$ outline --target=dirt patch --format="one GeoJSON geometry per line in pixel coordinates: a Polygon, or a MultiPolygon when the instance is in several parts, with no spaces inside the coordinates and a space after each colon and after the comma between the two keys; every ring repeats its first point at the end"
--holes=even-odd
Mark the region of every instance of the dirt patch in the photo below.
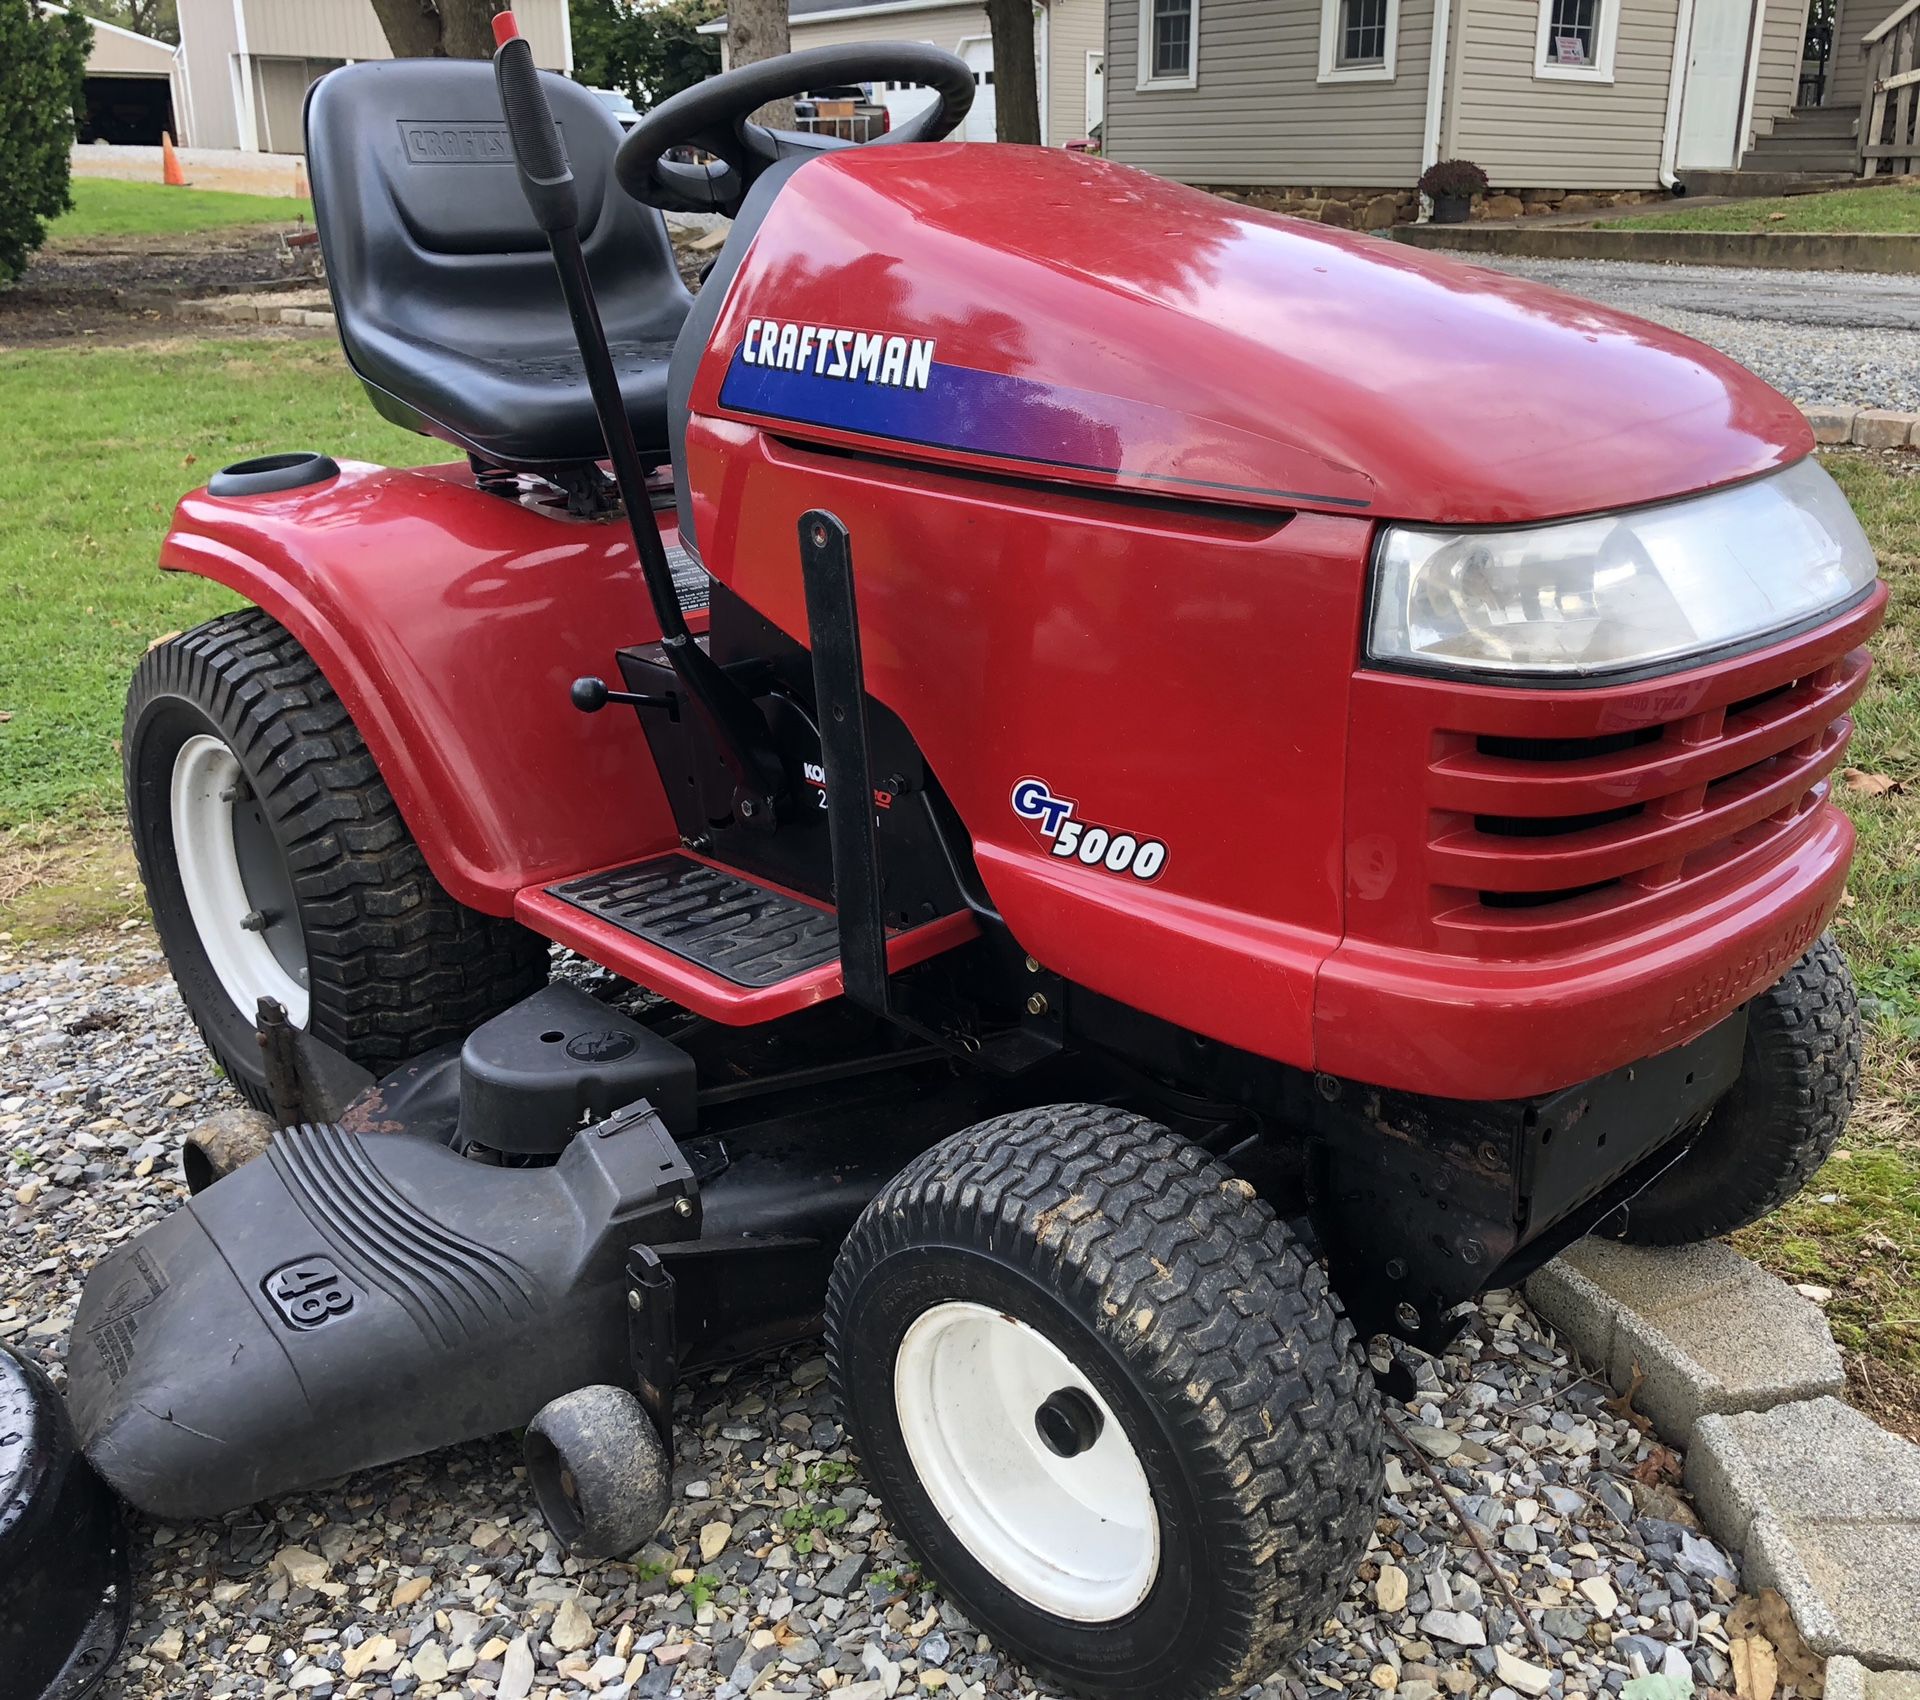
{"type": "Polygon", "coordinates": [[[95,933],[118,934],[147,927],[145,900],[123,820],[102,819],[66,833],[28,829],[0,834],[0,941],[39,942],[95,933]]]}
{"type": "MultiPolygon", "coordinates": [[[[182,236],[98,238],[49,246],[34,257],[17,285],[0,291],[0,347],[55,346],[78,342],[128,343],[182,334],[179,302],[229,292],[313,284],[309,262],[304,253],[289,263],[274,230],[248,227],[182,236]]],[[[314,332],[263,326],[256,334],[224,324],[211,334],[310,335],[314,332]]]]}

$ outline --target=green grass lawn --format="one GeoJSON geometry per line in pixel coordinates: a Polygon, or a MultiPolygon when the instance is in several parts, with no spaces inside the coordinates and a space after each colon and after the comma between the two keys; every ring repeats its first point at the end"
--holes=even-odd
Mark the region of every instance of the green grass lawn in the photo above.
{"type": "Polygon", "coordinates": [[[71,182],[73,208],[49,224],[49,240],[56,242],[105,237],[177,235],[244,225],[294,225],[298,220],[312,221],[311,201],[289,197],[273,197],[76,175],[71,182]]]}
{"type": "Polygon", "coordinates": [[[1920,1436],[1920,459],[1838,454],[1827,459],[1873,537],[1892,596],[1886,627],[1874,642],[1875,676],[1857,712],[1851,765],[1901,782],[1900,791],[1878,795],[1841,791],[1859,834],[1859,850],[1835,932],[1848,955],[1868,1008],[1868,1056],[1863,1100],[1836,1154],[1803,1195],[1778,1214],[1737,1237],[1741,1248],[1792,1279],[1834,1289],[1828,1311],[1836,1336],[1852,1353],[1856,1397],[1920,1436]]]}
{"type": "Polygon", "coordinates": [[[1671,212],[1600,221],[1600,229],[1662,229],[1698,231],[1804,233],[1920,233],[1920,186],[1845,189],[1806,195],[1736,201],[1714,206],[1687,207],[1683,203],[1671,212]]]}
{"type": "MultiPolygon", "coordinates": [[[[197,579],[157,572],[154,558],[174,500],[227,460],[296,447],[409,465],[446,457],[444,448],[381,422],[331,343],[254,341],[0,354],[0,409],[13,447],[0,466],[0,796],[0,930],[51,931],[118,920],[139,912],[120,830],[117,740],[126,677],[148,644],[235,604],[229,593],[197,579]]],[[[1848,903],[1835,923],[1869,1001],[1868,1089],[1841,1151],[1798,1202],[1741,1238],[1746,1250],[1792,1278],[1832,1287],[1835,1331],[1855,1355],[1856,1388],[1878,1412],[1920,1414],[1920,458],[1841,453],[1828,458],[1873,537],[1894,598],[1849,760],[1901,783],[1896,793],[1841,792],[1861,837],[1848,903]]]]}
{"type": "Polygon", "coordinates": [[[176,498],[227,462],[268,451],[307,448],[384,462],[414,464],[449,457],[445,446],[399,430],[377,417],[332,342],[263,341],[0,353],[0,418],[6,419],[9,449],[0,466],[0,713],[11,716],[0,727],[0,828],[74,821],[118,804],[119,784],[116,748],[126,677],[149,642],[235,604],[229,593],[200,579],[157,571],[156,554],[176,498]]]}

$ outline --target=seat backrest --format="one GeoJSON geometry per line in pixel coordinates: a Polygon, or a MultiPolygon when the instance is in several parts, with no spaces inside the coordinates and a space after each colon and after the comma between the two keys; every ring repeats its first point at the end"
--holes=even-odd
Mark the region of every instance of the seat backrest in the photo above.
{"type": "MultiPolygon", "coordinates": [[[[375,347],[397,338],[429,344],[453,357],[493,358],[512,348],[563,350],[573,341],[546,243],[525,202],[511,156],[491,65],[481,60],[403,59],[359,63],[326,74],[310,90],[306,111],[307,157],[315,214],[344,347],[383,411],[416,429],[433,429],[434,421],[403,417],[391,407],[392,376],[375,347]]],[[[543,81],[576,183],[581,235],[610,341],[672,336],[689,305],[661,214],[634,201],[615,182],[611,165],[623,132],[608,110],[579,84],[546,72],[543,81]]]]}

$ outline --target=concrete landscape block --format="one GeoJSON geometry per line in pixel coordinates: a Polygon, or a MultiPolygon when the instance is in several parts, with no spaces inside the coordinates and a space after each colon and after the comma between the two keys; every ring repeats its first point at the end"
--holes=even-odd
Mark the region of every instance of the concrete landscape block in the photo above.
{"type": "Polygon", "coordinates": [[[1592,1237],[1577,1244],[1528,1282],[1528,1296],[1589,1363],[1602,1368],[1615,1391],[1627,1391],[1637,1367],[1643,1378],[1634,1402],[1666,1440],[1683,1446],[1700,1418],[1707,1413],[1766,1410],[1787,1401],[1840,1392],[1846,1383],[1843,1361],[1820,1308],[1718,1241],[1678,1248],[1644,1248],[1592,1237]]]}
{"type": "Polygon", "coordinates": [[[1909,446],[1912,441],[1917,415],[1885,409],[1861,409],[1855,416],[1852,429],[1852,441],[1856,446],[1878,449],[1894,449],[1909,446]]]}
{"type": "Polygon", "coordinates": [[[1751,1592],[1773,1586],[1785,1599],[1808,1646],[1829,1658],[1845,1655],[1872,1667],[1911,1667],[1920,1661],[1920,1595],[1911,1584],[1913,1554],[1920,1551],[1920,1448],[1891,1434],[1834,1397],[1823,1397],[1763,1411],[1706,1416],[1697,1424],[1686,1462],[1686,1485],[1709,1532],[1742,1555],[1743,1584],[1751,1592]]]}
{"type": "Polygon", "coordinates": [[[1872,1671],[1854,1659],[1842,1656],[1829,1660],[1825,1669],[1825,1700],[1920,1700],[1920,1672],[1902,1671],[1872,1671]]]}
{"type": "Polygon", "coordinates": [[[1861,409],[1855,406],[1803,404],[1801,409],[1809,424],[1816,442],[1825,445],[1839,445],[1851,443],[1855,418],[1861,409]]]}

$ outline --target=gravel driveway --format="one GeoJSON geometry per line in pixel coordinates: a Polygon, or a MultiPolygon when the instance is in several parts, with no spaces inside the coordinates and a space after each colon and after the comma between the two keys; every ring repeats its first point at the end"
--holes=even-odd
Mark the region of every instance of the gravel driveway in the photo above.
{"type": "MultiPolygon", "coordinates": [[[[965,1700],[1030,1693],[1034,1685],[921,1580],[850,1461],[815,1352],[803,1351],[703,1379],[682,1391],[675,1511],[657,1546],[632,1563],[580,1567],[558,1555],[533,1512],[509,1441],[464,1446],[204,1526],[136,1528],[136,1615],[128,1652],[105,1692],[139,1697],[452,1695],[521,1700],[531,1692],[736,1700],[747,1693],[880,1700],[949,1691],[965,1700]]],[[[1399,1693],[1405,1700],[1617,1693],[1631,1676],[1663,1670],[1730,1687],[1723,1614],[1736,1595],[1734,1564],[1695,1530],[1690,1509],[1664,1481],[1671,1468],[1513,1295],[1492,1295],[1452,1353],[1417,1368],[1421,1396],[1399,1410],[1378,1540],[1345,1602],[1298,1662],[1256,1692],[1298,1700],[1327,1691],[1399,1693]],[[1470,1519],[1532,1622],[1524,1628],[1459,1517],[1470,1519]]],[[[148,933],[57,955],[0,944],[0,1131],[10,1228],[0,1269],[0,1338],[58,1370],[66,1325],[91,1260],[180,1201],[174,1142],[181,1127],[227,1100],[185,1018],[148,933]]]]}
{"type": "Polygon", "coordinates": [[[1920,412],[1920,277],[1669,265],[1617,261],[1524,259],[1473,255],[1470,262],[1538,280],[1663,324],[1721,349],[1798,402],[1852,404],[1920,412]]]}

